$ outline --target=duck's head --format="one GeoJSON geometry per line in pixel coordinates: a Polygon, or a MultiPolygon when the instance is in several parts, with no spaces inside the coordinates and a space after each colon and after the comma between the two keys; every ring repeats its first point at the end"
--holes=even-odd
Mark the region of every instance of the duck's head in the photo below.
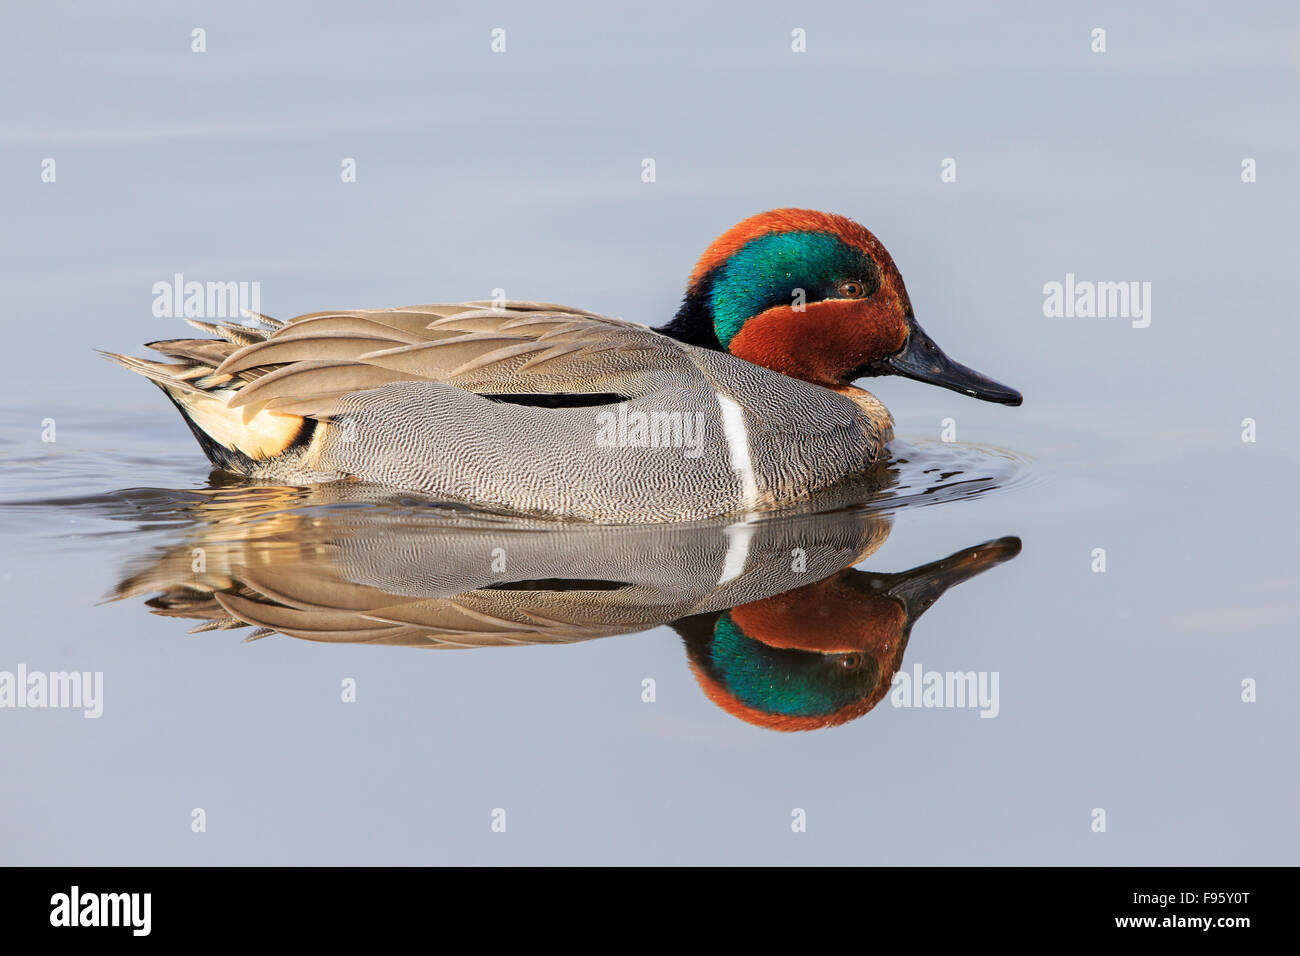
{"type": "Polygon", "coordinates": [[[717,614],[685,619],[673,624],[685,640],[690,665],[698,683],[713,703],[746,722],[781,731],[811,730],[844,723],[866,714],[889,692],[915,622],[946,590],[1020,554],[1020,539],[1007,537],[965,549],[944,559],[897,574],[878,574],[847,568],[824,580],[717,614]]]}
{"type": "Polygon", "coordinates": [[[888,251],[870,231],[846,217],[804,209],[777,209],[746,219],[723,234],[708,247],[692,273],[681,310],[661,331],[686,343],[725,351],[787,375],[830,388],[843,389],[861,377],[896,374],[948,388],[987,401],[1019,406],[1020,393],[948,358],[917,323],[903,280],[888,251]]]}

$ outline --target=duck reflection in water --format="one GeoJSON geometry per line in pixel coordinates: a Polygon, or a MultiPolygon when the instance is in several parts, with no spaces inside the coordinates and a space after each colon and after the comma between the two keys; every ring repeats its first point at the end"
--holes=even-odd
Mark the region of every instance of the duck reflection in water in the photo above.
{"type": "Polygon", "coordinates": [[[148,597],[146,604],[159,615],[200,620],[193,632],[253,626],[249,640],[276,634],[320,642],[381,644],[428,648],[471,648],[570,643],[670,626],[683,638],[690,668],[708,699],[730,714],[758,726],[789,732],[838,725],[866,714],[889,692],[916,620],[950,588],[1018,555],[1021,543],[1014,536],[989,541],[904,572],[884,573],[856,569],[887,540],[891,523],[883,515],[856,508],[680,525],[620,526],[562,525],[373,499],[347,500],[348,489],[233,488],[194,493],[169,506],[192,524],[183,543],[148,555],[115,589],[112,598],[148,597]]]}

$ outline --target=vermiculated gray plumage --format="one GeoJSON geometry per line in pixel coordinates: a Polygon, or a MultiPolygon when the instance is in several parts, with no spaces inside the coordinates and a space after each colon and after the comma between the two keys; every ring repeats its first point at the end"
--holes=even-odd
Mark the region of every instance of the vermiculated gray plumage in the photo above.
{"type": "Polygon", "coordinates": [[[512,301],[498,308],[482,303],[310,314],[262,328],[192,323],[221,337],[151,343],[174,364],[110,356],[158,383],[181,409],[215,465],[258,479],[296,485],[350,479],[509,512],[612,522],[688,520],[768,509],[806,498],[866,469],[878,459],[891,431],[888,412],[865,392],[854,398],[779,374],[721,352],[686,345],[640,325],[554,305],[512,301]],[[610,431],[611,421],[666,423],[667,446],[644,447],[634,428],[610,431]],[[543,408],[520,397],[613,396],[607,404],[543,408]],[[726,421],[725,402],[736,408],[742,428],[726,421]]]}

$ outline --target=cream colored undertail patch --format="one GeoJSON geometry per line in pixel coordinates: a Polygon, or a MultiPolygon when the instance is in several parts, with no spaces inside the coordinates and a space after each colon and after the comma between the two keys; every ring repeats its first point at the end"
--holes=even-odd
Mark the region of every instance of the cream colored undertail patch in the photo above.
{"type": "Polygon", "coordinates": [[[301,433],[304,423],[303,417],[262,410],[246,418],[246,408],[228,408],[227,402],[238,392],[233,389],[221,389],[206,393],[176,389],[169,389],[176,401],[182,405],[195,424],[216,442],[226,448],[238,451],[254,459],[272,458],[284,452],[301,433]]]}

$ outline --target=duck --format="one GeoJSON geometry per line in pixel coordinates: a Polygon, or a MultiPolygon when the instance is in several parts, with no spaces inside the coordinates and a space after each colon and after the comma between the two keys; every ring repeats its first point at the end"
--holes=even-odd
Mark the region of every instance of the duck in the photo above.
{"type": "Polygon", "coordinates": [[[719,235],[697,260],[677,314],[659,328],[552,303],[507,300],[309,313],[284,321],[249,312],[250,323],[185,320],[207,336],[147,343],[164,361],[105,352],[106,357],[154,382],[173,401],[214,468],[262,482],[301,486],[341,481],[360,482],[490,511],[612,524],[683,521],[769,512],[809,498],[887,461],[894,420],[882,403],[854,381],[895,374],[999,404],[1020,405],[1022,394],[948,358],[918,323],[898,268],[882,243],[865,226],[838,214],[784,207],[747,218],[719,235]]]}

